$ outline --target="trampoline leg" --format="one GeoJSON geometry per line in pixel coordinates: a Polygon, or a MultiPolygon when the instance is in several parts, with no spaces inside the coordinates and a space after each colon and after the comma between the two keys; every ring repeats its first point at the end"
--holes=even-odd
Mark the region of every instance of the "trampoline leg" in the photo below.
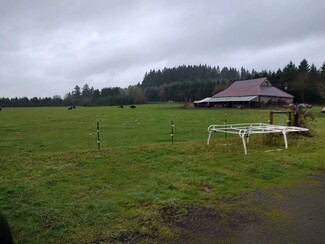
{"type": "Polygon", "coordinates": [[[288,149],[288,145],[286,132],[284,131],[282,132],[284,137],[285,149],[288,149]]]}
{"type": "Polygon", "coordinates": [[[245,155],[247,154],[247,149],[246,144],[245,137],[242,137],[243,144],[245,155]]]}
{"type": "Polygon", "coordinates": [[[211,132],[210,130],[207,142],[207,145],[209,145],[210,140],[211,136],[211,132]]]}

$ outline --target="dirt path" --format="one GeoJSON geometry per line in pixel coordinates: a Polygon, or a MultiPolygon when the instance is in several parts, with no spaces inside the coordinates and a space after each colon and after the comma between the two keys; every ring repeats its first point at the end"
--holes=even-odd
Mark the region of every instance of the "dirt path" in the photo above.
{"type": "Polygon", "coordinates": [[[325,243],[325,177],[314,177],[314,178],[298,185],[285,188],[276,188],[263,191],[255,191],[243,193],[236,197],[231,199],[226,199],[219,201],[214,209],[195,206],[184,206],[187,210],[186,214],[176,217],[171,217],[169,220],[172,227],[178,234],[179,238],[171,243],[283,243],[325,243]]]}

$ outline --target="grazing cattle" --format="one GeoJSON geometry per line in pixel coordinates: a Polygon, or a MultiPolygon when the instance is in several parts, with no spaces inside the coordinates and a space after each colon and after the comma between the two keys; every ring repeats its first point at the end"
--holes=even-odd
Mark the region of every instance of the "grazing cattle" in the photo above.
{"type": "Polygon", "coordinates": [[[125,108],[123,107],[125,106],[121,105],[117,108],[125,108]]]}
{"type": "Polygon", "coordinates": [[[2,111],[2,108],[0,106],[0,111],[2,111]]]}
{"type": "Polygon", "coordinates": [[[130,107],[131,109],[135,109],[137,107],[135,105],[131,105],[130,107]]]}
{"type": "Polygon", "coordinates": [[[69,110],[76,109],[76,106],[72,106],[67,109],[69,110]]]}

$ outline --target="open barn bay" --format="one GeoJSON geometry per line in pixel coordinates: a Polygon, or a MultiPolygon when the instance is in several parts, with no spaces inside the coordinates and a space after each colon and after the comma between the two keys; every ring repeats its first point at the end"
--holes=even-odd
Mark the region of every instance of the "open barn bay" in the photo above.
{"type": "MultiPolygon", "coordinates": [[[[192,205],[206,208],[215,206],[220,199],[233,196],[241,192],[278,186],[286,186],[306,180],[310,176],[316,176],[324,172],[325,116],[319,112],[319,108],[313,108],[312,112],[316,117],[314,137],[289,136],[289,150],[275,150],[283,147],[283,137],[275,138],[270,145],[263,136],[252,136],[248,145],[249,154],[244,157],[241,141],[238,136],[225,136],[221,134],[213,134],[210,146],[206,146],[207,128],[210,124],[237,123],[254,122],[268,122],[270,110],[205,110],[182,109],[178,104],[138,105],[136,109],[112,107],[81,107],[71,110],[62,107],[46,108],[4,108],[0,113],[0,208],[11,226],[14,238],[17,243],[36,242],[47,243],[60,242],[87,243],[144,240],[154,241],[175,239],[178,235],[177,229],[171,223],[171,219],[184,215],[192,205]],[[101,151],[97,150],[96,116],[99,120],[101,151]],[[170,137],[172,120],[175,124],[174,130],[175,134],[173,145],[170,137]]],[[[275,123],[285,124],[287,118],[278,116],[275,123]]]]}

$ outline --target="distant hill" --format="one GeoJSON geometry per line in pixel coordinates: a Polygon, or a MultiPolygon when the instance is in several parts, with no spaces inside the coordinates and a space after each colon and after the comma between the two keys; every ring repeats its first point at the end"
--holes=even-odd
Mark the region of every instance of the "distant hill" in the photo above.
{"type": "Polygon", "coordinates": [[[215,67],[204,65],[190,65],[186,66],[181,66],[170,68],[165,68],[162,70],[150,70],[150,72],[145,74],[144,78],[141,85],[143,88],[152,87],[156,86],[157,87],[164,85],[173,83],[192,82],[203,82],[212,81],[217,82],[219,81],[228,82],[232,80],[237,80],[241,77],[239,71],[234,68],[229,68],[225,67],[221,69],[219,66],[215,67]]]}
{"type": "Polygon", "coordinates": [[[150,70],[150,72],[145,74],[144,78],[140,86],[144,89],[145,95],[148,101],[167,101],[171,100],[176,101],[192,101],[200,99],[203,97],[210,96],[223,89],[232,81],[242,79],[241,74],[245,74],[245,79],[250,72],[242,68],[241,73],[235,68],[223,67],[221,70],[219,66],[196,65],[181,66],[170,68],[165,68],[162,70],[150,70]]]}

